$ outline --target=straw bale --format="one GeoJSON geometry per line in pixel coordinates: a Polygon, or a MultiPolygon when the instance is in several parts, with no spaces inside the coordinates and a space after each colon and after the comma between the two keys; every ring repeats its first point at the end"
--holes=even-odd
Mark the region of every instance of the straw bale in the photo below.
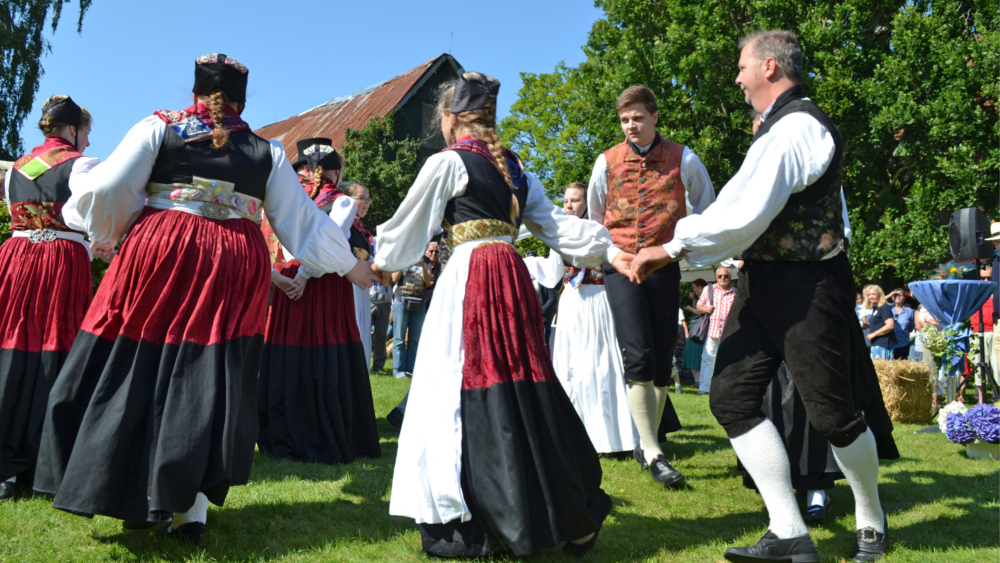
{"type": "Polygon", "coordinates": [[[875,360],[874,364],[878,377],[885,405],[893,422],[912,424],[929,424],[932,420],[932,391],[930,370],[924,364],[908,360],[875,360]]]}

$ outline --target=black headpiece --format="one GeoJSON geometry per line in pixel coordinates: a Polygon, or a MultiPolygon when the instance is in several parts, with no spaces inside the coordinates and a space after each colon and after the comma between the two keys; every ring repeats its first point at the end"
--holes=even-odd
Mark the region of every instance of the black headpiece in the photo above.
{"type": "Polygon", "coordinates": [[[50,98],[45,102],[42,108],[43,114],[56,121],[79,128],[82,113],[82,109],[68,96],[58,95],[50,98]]]}
{"type": "Polygon", "coordinates": [[[209,96],[218,89],[228,97],[231,102],[245,103],[248,73],[247,67],[232,58],[222,54],[212,53],[196,58],[195,80],[192,92],[198,95],[209,96]]]}
{"type": "Polygon", "coordinates": [[[328,138],[310,138],[297,141],[296,146],[300,161],[304,159],[314,172],[318,166],[322,166],[326,170],[338,170],[342,168],[342,161],[340,156],[332,145],[332,141],[328,138]]]}
{"type": "Polygon", "coordinates": [[[457,81],[455,87],[450,109],[452,113],[457,113],[476,110],[483,108],[491,98],[495,103],[500,87],[500,82],[496,79],[487,75],[475,72],[465,72],[457,81]]]}

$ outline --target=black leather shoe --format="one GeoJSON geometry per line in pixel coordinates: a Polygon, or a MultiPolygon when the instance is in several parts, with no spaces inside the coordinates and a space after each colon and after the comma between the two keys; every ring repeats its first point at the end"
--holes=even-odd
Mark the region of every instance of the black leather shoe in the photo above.
{"type": "Polygon", "coordinates": [[[683,475],[669,464],[662,455],[658,455],[653,459],[649,470],[654,480],[659,483],[665,486],[669,486],[680,483],[684,479],[683,475]]]}
{"type": "Polygon", "coordinates": [[[570,542],[565,542],[564,549],[565,552],[579,558],[584,557],[595,545],[604,522],[613,508],[613,502],[610,496],[603,495],[603,505],[599,508],[600,514],[597,529],[589,540],[583,543],[578,544],[570,542]]]}
{"type": "Polygon", "coordinates": [[[9,500],[13,500],[15,496],[15,484],[8,481],[4,481],[0,483],[0,501],[9,500]]]}
{"type": "Polygon", "coordinates": [[[887,519],[884,522],[884,529],[886,533],[880,533],[870,526],[856,531],[857,544],[851,555],[851,562],[871,562],[876,561],[882,558],[886,550],[887,542],[887,519]]]}
{"type": "Polygon", "coordinates": [[[394,427],[398,430],[400,430],[403,422],[404,414],[397,406],[386,416],[386,420],[394,427]]]}
{"type": "Polygon", "coordinates": [[[196,522],[190,522],[172,530],[169,534],[169,536],[188,543],[197,544],[204,540],[206,533],[204,523],[196,522]]]}
{"type": "Polygon", "coordinates": [[[824,521],[826,512],[831,507],[832,502],[829,496],[827,496],[823,505],[814,505],[808,506],[806,511],[802,514],[803,520],[807,523],[814,523],[824,521]]]}
{"type": "Polygon", "coordinates": [[[649,464],[646,462],[645,457],[640,445],[636,445],[633,455],[635,459],[640,465],[642,471],[649,471],[649,464]]]}
{"type": "Polygon", "coordinates": [[[819,563],[819,558],[814,544],[809,535],[786,539],[779,539],[769,530],[756,545],[745,547],[728,548],[723,555],[727,560],[736,563],[778,562],[787,563],[819,563]]]}

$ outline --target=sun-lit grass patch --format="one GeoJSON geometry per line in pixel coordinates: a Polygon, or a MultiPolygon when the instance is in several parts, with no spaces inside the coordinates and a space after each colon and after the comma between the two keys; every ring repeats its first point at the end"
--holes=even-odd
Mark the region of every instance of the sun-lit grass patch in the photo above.
{"type": "MultiPolygon", "coordinates": [[[[99,517],[89,520],[53,510],[47,498],[24,498],[0,505],[0,562],[132,562],[191,561],[202,562],[262,561],[302,562],[421,561],[419,533],[411,520],[389,516],[388,506],[398,434],[383,418],[407,390],[410,381],[375,375],[371,379],[381,438],[382,457],[336,466],[279,461],[257,453],[250,484],[232,489],[225,508],[210,507],[207,541],[195,548],[167,538],[164,530],[123,532],[117,520],[99,517]]],[[[641,472],[633,460],[602,459],[605,487],[616,504],[588,561],[718,562],[727,546],[754,543],[765,531],[766,517],[760,497],[743,487],[728,440],[709,412],[707,398],[690,393],[672,397],[686,430],[670,436],[665,448],[674,465],[687,476],[685,487],[666,491],[641,472]]],[[[895,434],[902,459],[881,465],[881,494],[889,514],[891,547],[886,563],[965,562],[998,561],[998,550],[1000,470],[995,462],[966,459],[962,446],[948,442],[942,434],[915,434],[916,426],[897,425],[895,434]]],[[[835,562],[849,553],[854,541],[853,500],[848,486],[842,481],[830,494],[833,504],[826,522],[811,529],[824,561],[835,562]]],[[[575,560],[558,550],[546,550],[526,559],[539,562],[575,560]]]]}

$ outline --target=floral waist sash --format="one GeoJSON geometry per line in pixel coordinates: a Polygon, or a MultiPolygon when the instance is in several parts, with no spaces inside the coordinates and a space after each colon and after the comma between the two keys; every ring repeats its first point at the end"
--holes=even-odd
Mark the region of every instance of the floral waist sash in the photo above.
{"type": "Polygon", "coordinates": [[[459,245],[468,241],[506,236],[511,237],[512,241],[517,239],[519,231],[517,227],[504,221],[492,219],[476,219],[462,222],[454,225],[444,225],[449,233],[449,246],[453,249],[459,245]]]}
{"type": "Polygon", "coordinates": [[[147,206],[162,209],[177,209],[217,220],[242,218],[250,220],[259,225],[261,221],[262,200],[235,191],[235,184],[219,180],[206,179],[194,176],[190,184],[177,183],[167,184],[149,182],[146,187],[147,197],[147,206]]]}
{"type": "Polygon", "coordinates": [[[578,268],[571,265],[567,265],[564,271],[564,283],[569,284],[575,288],[581,285],[605,285],[602,268],[578,268]]]}

